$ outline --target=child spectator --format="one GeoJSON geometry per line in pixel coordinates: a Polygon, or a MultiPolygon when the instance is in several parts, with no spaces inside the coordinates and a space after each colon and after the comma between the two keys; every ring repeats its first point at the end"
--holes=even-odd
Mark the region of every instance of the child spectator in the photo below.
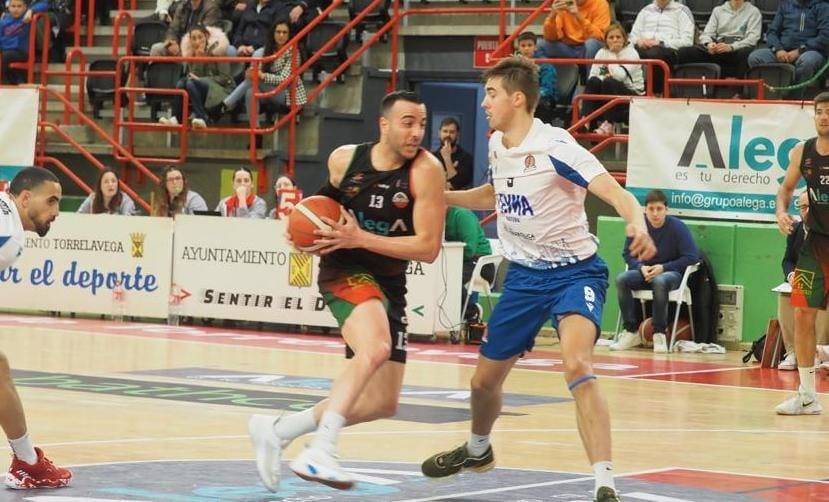
{"type": "Polygon", "coordinates": [[[19,71],[11,70],[10,63],[23,62],[28,60],[29,42],[31,23],[34,14],[48,11],[48,1],[38,2],[29,7],[25,0],[10,0],[7,5],[8,11],[0,17],[0,58],[2,58],[2,83],[16,85],[24,82],[25,78],[19,71]]]}
{"type": "MultiPolygon", "coordinates": [[[[536,111],[536,116],[545,122],[549,122],[557,100],[557,73],[554,65],[550,63],[537,63],[539,70],[539,78],[540,90],[539,101],[536,111]]],[[[518,36],[518,53],[529,59],[546,57],[544,52],[537,47],[537,37],[532,31],[525,31],[518,36]]]]}

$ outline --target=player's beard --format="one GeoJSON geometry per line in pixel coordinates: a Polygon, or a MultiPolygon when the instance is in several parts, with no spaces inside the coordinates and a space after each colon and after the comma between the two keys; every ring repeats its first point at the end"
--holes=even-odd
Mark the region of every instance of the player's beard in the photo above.
{"type": "Polygon", "coordinates": [[[34,225],[34,231],[41,237],[46,236],[50,230],[51,220],[45,221],[39,221],[36,217],[36,215],[30,213],[29,216],[31,220],[34,225]]]}

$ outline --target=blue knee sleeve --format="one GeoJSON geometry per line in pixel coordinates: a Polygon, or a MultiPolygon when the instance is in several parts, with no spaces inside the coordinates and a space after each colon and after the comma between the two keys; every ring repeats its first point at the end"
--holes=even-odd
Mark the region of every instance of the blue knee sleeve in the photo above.
{"type": "Polygon", "coordinates": [[[585,375],[579,378],[568,384],[568,390],[572,392],[576,387],[588,381],[597,379],[596,375],[591,374],[585,375]]]}

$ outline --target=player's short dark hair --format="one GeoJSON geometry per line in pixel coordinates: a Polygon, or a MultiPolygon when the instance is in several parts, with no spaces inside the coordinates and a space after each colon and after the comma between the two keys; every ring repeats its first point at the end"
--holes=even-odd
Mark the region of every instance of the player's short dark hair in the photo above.
{"type": "Polygon", "coordinates": [[[440,128],[442,128],[448,125],[454,125],[457,130],[460,131],[460,123],[455,117],[449,116],[442,120],[440,124],[440,128]]]}
{"type": "Polygon", "coordinates": [[[390,92],[385,96],[383,98],[381,102],[381,113],[384,117],[394,105],[399,101],[407,101],[418,105],[423,104],[421,97],[415,92],[404,90],[390,92]]]}
{"type": "Polygon", "coordinates": [[[524,31],[518,36],[517,40],[519,43],[526,40],[530,40],[534,42],[535,44],[537,41],[537,37],[535,33],[531,31],[524,31]]]}
{"type": "Polygon", "coordinates": [[[537,104],[539,97],[539,77],[538,66],[530,60],[521,56],[514,56],[501,60],[493,67],[484,72],[482,76],[482,80],[485,84],[489,79],[496,78],[500,78],[503,87],[510,94],[517,92],[524,93],[526,100],[526,109],[529,113],[533,112],[537,104]]]}
{"type": "Polygon", "coordinates": [[[58,178],[50,171],[41,167],[30,167],[22,170],[12,179],[9,188],[11,194],[16,196],[25,190],[33,190],[45,182],[50,182],[59,183],[58,178]]]}
{"type": "Polygon", "coordinates": [[[667,208],[668,203],[666,194],[660,190],[656,189],[648,192],[645,199],[645,204],[654,203],[663,203],[667,208]]]}
{"type": "Polygon", "coordinates": [[[817,105],[820,103],[825,103],[829,102],[829,91],[825,91],[827,92],[822,92],[815,96],[814,100],[814,104],[815,110],[817,109],[817,105]]]}

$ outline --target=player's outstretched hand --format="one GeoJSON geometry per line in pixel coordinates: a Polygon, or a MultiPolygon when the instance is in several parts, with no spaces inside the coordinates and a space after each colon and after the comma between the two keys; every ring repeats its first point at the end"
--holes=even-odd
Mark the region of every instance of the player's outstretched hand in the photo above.
{"type": "Polygon", "coordinates": [[[338,249],[346,249],[362,247],[362,243],[364,231],[359,226],[353,216],[344,209],[341,209],[342,219],[342,223],[338,222],[326,217],[321,217],[322,221],[331,227],[331,230],[316,230],[315,234],[322,237],[313,242],[316,244],[323,244],[326,246],[318,251],[322,255],[328,254],[338,249]]]}
{"type": "Polygon", "coordinates": [[[629,248],[630,253],[638,260],[644,261],[649,259],[656,255],[656,247],[647,230],[634,225],[628,224],[626,227],[626,236],[631,238],[631,242],[629,248]]]}
{"type": "Polygon", "coordinates": [[[794,218],[791,215],[784,211],[778,211],[776,214],[777,223],[780,231],[785,235],[791,234],[794,228],[795,222],[794,218]]]}

